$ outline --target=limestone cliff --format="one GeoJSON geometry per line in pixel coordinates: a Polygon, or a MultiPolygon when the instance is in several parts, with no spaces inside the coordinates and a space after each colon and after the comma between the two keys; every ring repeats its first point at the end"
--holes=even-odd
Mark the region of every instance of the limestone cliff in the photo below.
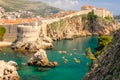
{"type": "Polygon", "coordinates": [[[78,14],[75,13],[75,14],[68,15],[60,18],[57,18],[42,20],[41,23],[37,24],[37,27],[36,25],[32,26],[31,25],[29,26],[25,25],[17,27],[18,31],[17,45],[16,43],[15,47],[11,47],[14,49],[22,49],[20,48],[27,50],[36,51],[40,49],[44,49],[51,48],[53,47],[52,42],[53,42],[52,40],[70,39],[74,39],[72,38],[82,36],[100,35],[108,35],[110,34],[119,28],[120,28],[117,23],[114,19],[108,17],[108,18],[97,17],[93,14],[89,16],[90,15],[81,15],[80,13],[78,14]]]}
{"type": "Polygon", "coordinates": [[[99,64],[97,68],[96,68],[92,71],[88,73],[84,79],[85,80],[120,80],[120,30],[116,31],[116,33],[114,34],[114,38],[112,42],[108,45],[107,49],[103,52],[105,54],[101,55],[102,56],[98,58],[99,61],[98,65],[99,64]]]}
{"type": "Polygon", "coordinates": [[[69,39],[73,38],[77,36],[82,36],[97,35],[107,35],[111,34],[111,33],[119,28],[119,27],[116,22],[113,22],[115,21],[111,19],[111,20],[99,17],[91,24],[92,23],[88,20],[83,18],[83,15],[76,15],[78,16],[69,17],[65,19],[61,19],[61,20],[47,25],[47,36],[48,36],[56,40],[57,39],[69,39]]]}

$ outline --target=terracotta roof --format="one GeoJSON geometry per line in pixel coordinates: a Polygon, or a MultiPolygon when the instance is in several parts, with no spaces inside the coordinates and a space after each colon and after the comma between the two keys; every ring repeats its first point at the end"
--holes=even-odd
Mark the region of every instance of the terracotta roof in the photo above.
{"type": "Polygon", "coordinates": [[[27,18],[21,19],[23,18],[19,18],[15,20],[4,19],[0,19],[0,23],[5,24],[16,24],[29,23],[42,20],[42,18],[27,18]]]}

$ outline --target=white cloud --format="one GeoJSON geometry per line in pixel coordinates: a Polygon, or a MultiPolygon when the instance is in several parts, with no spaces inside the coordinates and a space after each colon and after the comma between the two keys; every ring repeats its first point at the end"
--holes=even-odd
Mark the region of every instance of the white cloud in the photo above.
{"type": "Polygon", "coordinates": [[[56,7],[63,9],[67,9],[65,10],[70,9],[72,8],[73,9],[77,6],[75,5],[79,5],[79,2],[76,0],[55,0],[57,1],[53,0],[55,1],[49,1],[48,4],[53,6],[56,7]]]}

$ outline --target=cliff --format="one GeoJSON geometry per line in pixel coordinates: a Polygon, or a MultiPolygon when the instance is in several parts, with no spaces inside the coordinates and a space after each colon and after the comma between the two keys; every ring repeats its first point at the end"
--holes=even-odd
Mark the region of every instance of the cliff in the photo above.
{"type": "Polygon", "coordinates": [[[13,47],[12,48],[16,50],[22,48],[26,50],[31,50],[36,51],[42,48],[42,49],[53,48],[52,41],[53,40],[70,39],[72,39],[76,37],[83,36],[100,35],[109,35],[116,30],[120,28],[120,26],[118,26],[118,23],[113,19],[109,17],[103,18],[93,14],[94,13],[90,13],[86,15],[80,15],[82,14],[78,12],[78,13],[73,14],[69,15],[59,18],[55,18],[46,20],[42,20],[37,26],[26,26],[26,25],[21,27],[17,27],[18,31],[18,33],[17,44],[13,47]]]}
{"type": "Polygon", "coordinates": [[[83,80],[120,80],[120,30],[118,30],[114,35],[114,37],[112,41],[105,50],[106,51],[101,52],[103,53],[98,59],[98,67],[97,67],[92,71],[87,74],[83,80]]]}
{"type": "Polygon", "coordinates": [[[92,21],[87,18],[87,15],[76,15],[78,16],[68,17],[64,19],[60,19],[60,21],[54,22],[50,24],[47,25],[47,36],[51,37],[51,38],[56,40],[57,39],[70,39],[78,36],[82,36],[97,35],[108,35],[110,34],[119,28],[120,26],[118,26],[118,25],[112,18],[110,19],[100,17],[96,17],[95,20],[92,21]]]}

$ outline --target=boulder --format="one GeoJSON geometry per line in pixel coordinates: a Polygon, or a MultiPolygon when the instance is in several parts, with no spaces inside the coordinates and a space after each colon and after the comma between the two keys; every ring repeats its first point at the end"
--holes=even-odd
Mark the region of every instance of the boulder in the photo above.
{"type": "Polygon", "coordinates": [[[0,80],[21,80],[17,72],[18,66],[16,62],[12,61],[6,62],[2,60],[0,60],[0,80]]]}
{"type": "Polygon", "coordinates": [[[49,61],[47,57],[46,51],[42,49],[41,49],[36,53],[35,53],[33,57],[29,59],[31,60],[28,61],[28,65],[38,66],[45,67],[53,67],[58,66],[58,63],[56,62],[49,62],[49,61]]]}

